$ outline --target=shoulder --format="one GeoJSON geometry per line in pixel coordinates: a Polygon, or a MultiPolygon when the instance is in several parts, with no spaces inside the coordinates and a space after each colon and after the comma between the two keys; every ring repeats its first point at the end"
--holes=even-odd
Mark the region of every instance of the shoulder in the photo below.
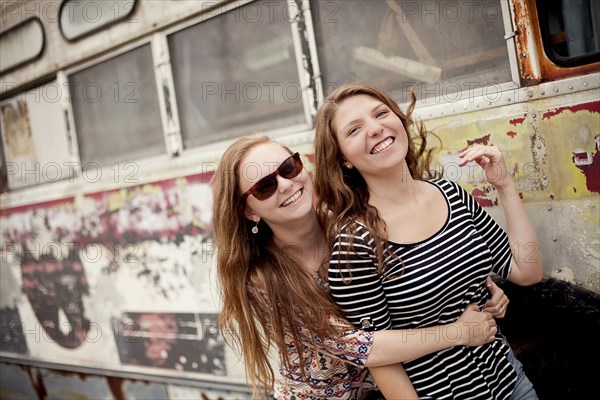
{"type": "Polygon", "coordinates": [[[427,180],[425,181],[437,187],[445,193],[455,193],[459,192],[463,190],[461,186],[455,182],[449,180],[443,179],[430,179],[432,180],[427,180]]]}
{"type": "Polygon", "coordinates": [[[361,242],[369,244],[373,242],[373,236],[371,232],[363,222],[359,220],[352,218],[347,218],[342,224],[339,230],[336,235],[336,241],[346,242],[351,240],[354,242],[361,242]]]}
{"type": "Polygon", "coordinates": [[[352,219],[347,219],[342,225],[340,229],[335,236],[332,256],[345,254],[348,255],[357,255],[365,257],[373,257],[375,244],[374,237],[368,228],[360,221],[352,219]]]}

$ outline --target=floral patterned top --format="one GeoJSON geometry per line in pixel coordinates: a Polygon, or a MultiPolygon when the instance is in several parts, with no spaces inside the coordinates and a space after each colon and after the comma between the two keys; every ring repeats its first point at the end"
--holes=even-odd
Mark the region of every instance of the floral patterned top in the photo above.
{"type": "MultiPolygon", "coordinates": [[[[372,346],[373,332],[368,332],[352,328],[349,323],[336,317],[332,322],[336,325],[348,328],[338,337],[321,337],[314,335],[305,327],[298,323],[297,328],[304,346],[300,350],[295,346],[291,334],[285,332],[286,349],[280,351],[287,351],[292,367],[290,371],[286,370],[280,361],[279,374],[275,381],[274,396],[277,400],[291,400],[308,399],[312,400],[333,399],[356,400],[370,391],[377,389],[369,370],[364,367],[372,346]],[[303,378],[300,369],[300,356],[305,360],[305,370],[306,379],[303,378]]],[[[328,290],[326,282],[316,279],[321,286],[328,290]]]]}

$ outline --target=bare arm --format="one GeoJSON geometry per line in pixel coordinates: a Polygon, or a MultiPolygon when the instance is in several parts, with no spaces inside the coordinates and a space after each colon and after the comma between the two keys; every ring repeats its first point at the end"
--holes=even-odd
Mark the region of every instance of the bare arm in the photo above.
{"type": "Polygon", "coordinates": [[[458,164],[462,166],[471,161],[477,162],[484,170],[488,181],[494,185],[497,190],[507,222],[507,232],[513,256],[513,262],[510,274],[508,278],[511,282],[521,285],[530,285],[539,282],[543,275],[538,239],[533,226],[526,212],[518,193],[516,186],[509,173],[502,152],[495,146],[476,145],[465,150],[458,155],[463,159],[458,164]]]}
{"type": "Polygon", "coordinates": [[[497,330],[496,324],[490,313],[480,311],[476,305],[471,303],[456,322],[444,325],[440,325],[428,328],[401,330],[384,330],[374,332],[372,347],[366,363],[369,368],[393,364],[410,360],[458,345],[476,346],[485,344],[493,340],[497,330]]]}
{"type": "Polygon", "coordinates": [[[405,400],[414,400],[419,398],[411,382],[401,363],[391,365],[378,367],[371,367],[370,370],[376,382],[378,387],[387,400],[400,399],[405,400]]]}

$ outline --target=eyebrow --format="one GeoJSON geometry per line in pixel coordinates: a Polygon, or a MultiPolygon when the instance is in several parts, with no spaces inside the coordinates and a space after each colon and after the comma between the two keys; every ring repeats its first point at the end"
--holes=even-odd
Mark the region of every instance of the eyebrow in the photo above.
{"type": "MultiPolygon", "coordinates": [[[[355,119],[349,122],[342,127],[342,130],[344,130],[349,126],[361,121],[360,117],[359,119],[355,119]]],[[[376,110],[382,106],[384,106],[388,108],[384,103],[380,102],[380,103],[373,107],[370,111],[372,113],[376,110]]]]}

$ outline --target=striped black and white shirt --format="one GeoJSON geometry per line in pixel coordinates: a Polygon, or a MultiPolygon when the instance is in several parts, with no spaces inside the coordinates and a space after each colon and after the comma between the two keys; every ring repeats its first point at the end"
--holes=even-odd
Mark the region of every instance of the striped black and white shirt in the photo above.
{"type": "MultiPolygon", "coordinates": [[[[491,272],[507,278],[510,272],[512,255],[506,233],[479,205],[472,196],[455,183],[444,180],[427,181],[436,186],[444,194],[449,210],[447,220],[442,228],[431,237],[418,243],[404,244],[389,242],[389,248],[397,257],[385,256],[383,276],[378,273],[374,244],[375,237],[361,222],[355,221],[354,227],[344,225],[336,240],[329,269],[329,283],[332,296],[356,327],[368,325],[374,330],[423,328],[455,322],[470,303],[476,303],[482,308],[489,296],[484,280],[491,272]],[[348,243],[353,236],[352,248],[348,243]]],[[[435,399],[506,399],[510,397],[517,376],[505,355],[510,347],[499,332],[494,342],[476,347],[456,346],[404,363],[405,368],[420,398],[435,399]]],[[[449,338],[456,337],[456,333],[448,332],[449,338]]]]}

